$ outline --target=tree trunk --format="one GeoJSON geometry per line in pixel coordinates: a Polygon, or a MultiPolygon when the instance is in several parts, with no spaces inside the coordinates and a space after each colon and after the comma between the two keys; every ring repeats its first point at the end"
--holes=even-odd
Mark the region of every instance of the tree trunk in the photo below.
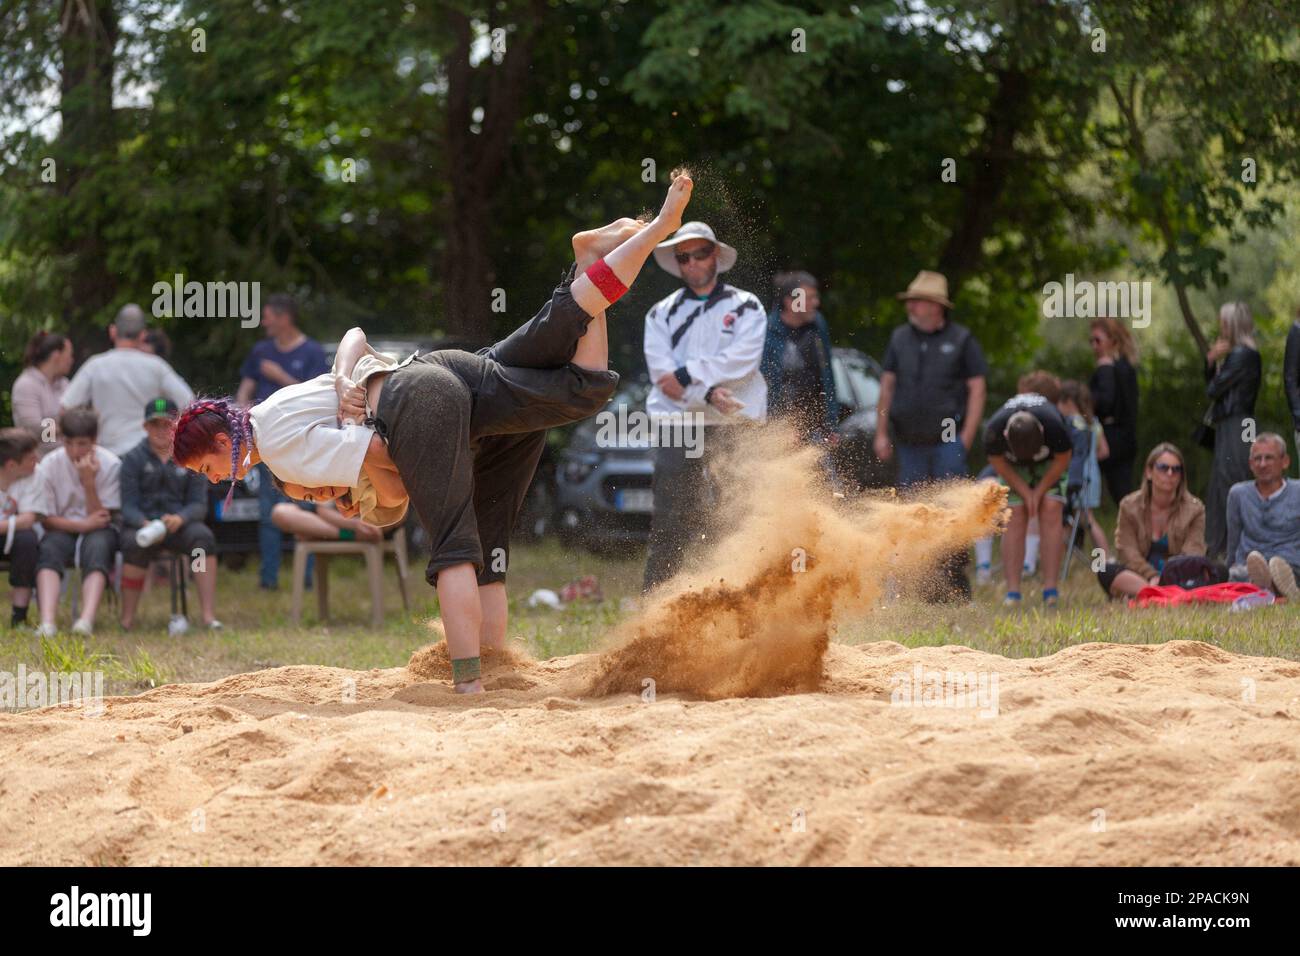
{"type": "Polygon", "coordinates": [[[949,280],[950,298],[954,298],[963,278],[977,269],[983,258],[983,244],[993,225],[1005,185],[1017,160],[1015,138],[1026,122],[1032,87],[1030,77],[1019,69],[997,71],[998,90],[985,115],[986,127],[980,150],[957,169],[958,183],[965,183],[960,215],[940,258],[938,268],[949,280]]]}
{"type": "MultiPolygon", "coordinates": [[[[531,0],[513,17],[518,29],[509,35],[505,52],[499,65],[489,56],[474,69],[469,62],[473,33],[469,18],[459,10],[448,9],[447,20],[453,39],[453,50],[446,63],[448,81],[446,131],[448,182],[448,217],[442,261],[444,315],[442,324],[452,338],[478,344],[490,343],[494,332],[493,292],[495,273],[489,248],[493,207],[498,197],[531,62],[534,34],[544,16],[544,4],[531,0]],[[483,117],[478,134],[471,131],[477,77],[483,77],[483,117]]],[[[517,303],[506,298],[507,315],[513,314],[517,303]]]]}
{"type": "Polygon", "coordinates": [[[118,19],[111,0],[64,0],[60,16],[61,88],[61,132],[56,146],[57,180],[68,220],[62,252],[73,264],[62,318],[81,355],[86,346],[103,340],[94,319],[113,299],[117,284],[107,269],[103,225],[108,212],[97,173],[114,163],[115,141],[112,101],[114,66],[113,52],[118,33],[118,19]]]}

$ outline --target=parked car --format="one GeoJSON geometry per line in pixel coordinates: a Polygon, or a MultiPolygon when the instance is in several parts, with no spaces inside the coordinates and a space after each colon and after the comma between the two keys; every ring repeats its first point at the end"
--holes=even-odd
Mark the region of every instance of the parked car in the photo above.
{"type": "MultiPolygon", "coordinates": [[[[647,542],[653,510],[653,446],[648,436],[630,435],[602,436],[600,415],[576,425],[568,446],[560,453],[554,472],[555,528],[567,544],[583,546],[598,553],[611,553],[647,542]]],[[[836,393],[840,405],[839,444],[831,455],[840,487],[847,493],[891,485],[895,479],[895,465],[879,461],[872,450],[877,423],[876,406],[880,392],[881,369],[873,359],[856,349],[833,348],[832,367],[836,393]]],[[[608,407],[617,415],[620,404],[627,407],[627,414],[644,411],[650,385],[646,380],[632,382],[616,394],[608,407]]]]}

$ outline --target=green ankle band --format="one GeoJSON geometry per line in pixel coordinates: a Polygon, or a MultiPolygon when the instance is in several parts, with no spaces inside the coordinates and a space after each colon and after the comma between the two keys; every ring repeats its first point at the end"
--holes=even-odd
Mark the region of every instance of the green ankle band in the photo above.
{"type": "Polygon", "coordinates": [[[453,659],[452,664],[453,679],[455,683],[463,683],[478,679],[481,674],[481,664],[480,657],[476,656],[471,658],[453,659]]]}
{"type": "Polygon", "coordinates": [[[339,536],[339,540],[346,541],[351,541],[356,539],[356,533],[353,529],[340,528],[338,532],[339,536]]]}

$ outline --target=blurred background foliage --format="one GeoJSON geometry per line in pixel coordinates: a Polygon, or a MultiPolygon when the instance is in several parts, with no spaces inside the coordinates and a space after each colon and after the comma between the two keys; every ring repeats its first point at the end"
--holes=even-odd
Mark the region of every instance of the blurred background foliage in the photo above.
{"type": "MultiPolygon", "coordinates": [[[[690,216],[707,220],[742,253],[730,280],[769,301],[775,271],[802,267],[818,275],[834,339],[878,355],[903,313],[895,295],[921,267],[945,271],[956,293],[957,317],[976,330],[992,362],[991,397],[1002,400],[1031,365],[1086,379],[1091,367],[1085,319],[1043,319],[1042,285],[1065,277],[1154,282],[1152,325],[1135,331],[1141,354],[1143,445],[1167,438],[1184,445],[1204,406],[1200,353],[1220,302],[1243,297],[1257,313],[1267,378],[1258,411],[1262,426],[1290,430],[1280,384],[1282,341],[1300,303],[1300,29],[1300,8],[1242,0],[1020,0],[833,4],[755,0],[500,0],[496,3],[327,0],[0,0],[0,376],[13,378],[28,334],[40,327],[70,332],[81,356],[107,346],[104,327],[128,300],[150,307],[157,280],[253,281],[300,296],[306,332],[328,340],[355,323],[375,332],[487,342],[529,316],[566,268],[573,231],[658,206],[670,169],[687,163],[699,183],[690,216]],[[495,288],[506,290],[506,312],[490,308],[495,288]]],[[[261,332],[225,318],[161,320],[174,341],[173,364],[201,391],[233,391],[239,362],[261,332]]],[[[616,369],[641,371],[641,316],[675,281],[651,267],[611,321],[616,369]]]]}

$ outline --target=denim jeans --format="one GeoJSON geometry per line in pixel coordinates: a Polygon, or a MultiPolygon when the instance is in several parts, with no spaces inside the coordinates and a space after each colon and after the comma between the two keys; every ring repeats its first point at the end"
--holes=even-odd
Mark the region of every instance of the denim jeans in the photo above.
{"type": "Polygon", "coordinates": [[[908,445],[898,442],[895,447],[898,458],[897,483],[903,488],[928,480],[939,480],[957,477],[964,477],[968,474],[965,445],[959,440],[931,445],[908,445]]]}
{"type": "MultiPolygon", "coordinates": [[[[901,490],[924,482],[967,476],[966,448],[960,440],[927,446],[896,443],[895,448],[898,459],[897,483],[901,490]]],[[[971,592],[966,572],[968,552],[962,549],[939,561],[940,574],[926,590],[925,599],[932,602],[950,600],[969,601],[971,592]]]]}
{"type": "MultiPolygon", "coordinates": [[[[271,474],[265,464],[257,464],[258,474],[259,522],[258,536],[260,556],[259,584],[264,588],[277,588],[283,543],[283,533],[272,524],[271,511],[276,504],[290,502],[289,498],[276,489],[271,480],[271,474]]],[[[305,586],[311,588],[314,563],[314,555],[309,557],[305,573],[305,586]]]]}

